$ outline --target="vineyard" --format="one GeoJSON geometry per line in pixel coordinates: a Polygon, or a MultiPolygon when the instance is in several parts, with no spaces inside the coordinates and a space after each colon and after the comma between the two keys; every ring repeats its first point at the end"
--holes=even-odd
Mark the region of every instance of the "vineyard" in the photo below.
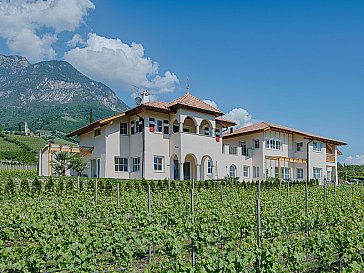
{"type": "Polygon", "coordinates": [[[2,177],[0,217],[0,272],[362,272],[364,268],[364,185],[320,187],[311,183],[307,188],[307,200],[305,185],[294,183],[289,184],[262,182],[260,186],[253,183],[224,182],[156,181],[120,181],[108,179],[80,179],[68,178],[62,179],[54,178],[14,179],[2,177]]]}

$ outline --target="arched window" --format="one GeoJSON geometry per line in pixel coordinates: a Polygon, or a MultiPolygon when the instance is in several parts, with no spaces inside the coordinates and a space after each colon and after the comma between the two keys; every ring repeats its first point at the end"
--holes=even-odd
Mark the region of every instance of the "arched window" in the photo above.
{"type": "Polygon", "coordinates": [[[237,168],[234,164],[230,166],[230,177],[235,177],[233,178],[237,177],[237,168]]]}

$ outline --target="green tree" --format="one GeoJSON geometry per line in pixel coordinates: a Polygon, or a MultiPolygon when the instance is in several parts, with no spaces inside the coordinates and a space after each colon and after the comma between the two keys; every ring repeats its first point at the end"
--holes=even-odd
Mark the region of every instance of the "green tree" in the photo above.
{"type": "Polygon", "coordinates": [[[71,158],[70,163],[70,168],[77,173],[77,189],[80,189],[80,177],[83,171],[87,169],[87,164],[82,156],[78,156],[71,158]]]}
{"type": "Polygon", "coordinates": [[[54,170],[57,174],[61,176],[65,176],[66,175],[66,171],[70,168],[70,160],[71,158],[69,153],[61,151],[61,152],[56,153],[53,161],[52,162],[52,166],[54,170]]]}
{"type": "Polygon", "coordinates": [[[76,172],[78,176],[81,176],[82,172],[87,169],[87,164],[82,156],[75,156],[70,159],[70,169],[71,169],[76,172]]]}
{"type": "Polygon", "coordinates": [[[93,121],[93,113],[92,109],[90,109],[89,116],[89,122],[90,124],[93,123],[94,119],[93,121]]]}

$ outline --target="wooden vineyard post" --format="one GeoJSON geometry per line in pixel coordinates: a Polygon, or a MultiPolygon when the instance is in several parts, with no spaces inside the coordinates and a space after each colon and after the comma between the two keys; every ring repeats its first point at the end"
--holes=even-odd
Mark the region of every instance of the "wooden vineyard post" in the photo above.
{"type": "Polygon", "coordinates": [[[77,179],[77,191],[81,190],[80,189],[80,177],[78,174],[77,179]]]}
{"type": "Polygon", "coordinates": [[[290,185],[290,183],[288,179],[287,181],[287,197],[289,197],[290,185]]]}
{"type": "Polygon", "coordinates": [[[324,199],[326,200],[327,194],[327,190],[326,183],[327,185],[326,180],[326,179],[324,179],[324,199]]]}
{"type": "Polygon", "coordinates": [[[168,179],[168,192],[170,192],[170,179],[168,179]]]}
{"type": "Polygon", "coordinates": [[[306,178],[305,185],[305,208],[306,224],[306,233],[307,237],[309,235],[308,220],[308,182],[306,178]]]}
{"type": "Polygon", "coordinates": [[[222,203],[223,201],[223,188],[221,182],[220,184],[220,197],[222,203]]]}
{"type": "MultiPolygon", "coordinates": [[[[151,214],[151,189],[149,184],[148,187],[148,213],[149,217],[153,216],[151,214]]],[[[151,242],[148,247],[148,261],[150,264],[152,257],[151,257],[152,255],[152,251],[151,242]]]]}
{"type": "Polygon", "coordinates": [[[192,234],[191,238],[192,246],[192,256],[191,258],[192,266],[195,266],[196,262],[195,248],[194,241],[194,188],[192,188],[190,194],[191,209],[192,223],[192,234]]]}
{"type": "Polygon", "coordinates": [[[98,203],[98,179],[95,179],[95,205],[99,204],[98,203]]]}
{"type": "Polygon", "coordinates": [[[118,180],[117,185],[117,207],[120,207],[120,183],[118,180]]]}
{"type": "Polygon", "coordinates": [[[148,213],[150,217],[151,215],[151,189],[149,184],[148,186],[148,213]]]}
{"type": "MultiPolygon", "coordinates": [[[[260,206],[260,181],[258,181],[258,191],[256,203],[256,216],[257,234],[256,232],[257,240],[257,246],[260,251],[261,247],[261,231],[260,206]]],[[[256,272],[260,273],[261,261],[260,254],[258,254],[256,264],[256,272]]]]}

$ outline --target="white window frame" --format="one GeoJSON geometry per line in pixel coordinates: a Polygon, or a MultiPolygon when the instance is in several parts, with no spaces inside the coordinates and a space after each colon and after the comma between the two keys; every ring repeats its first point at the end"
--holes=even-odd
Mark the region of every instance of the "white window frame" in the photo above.
{"type": "Polygon", "coordinates": [[[243,168],[243,177],[245,178],[249,178],[250,176],[250,166],[244,165],[243,168]]]}
{"type": "Polygon", "coordinates": [[[139,172],[140,170],[140,157],[136,157],[132,158],[132,172],[139,172]]]}
{"type": "Polygon", "coordinates": [[[213,173],[213,164],[211,160],[208,160],[207,163],[207,174],[212,175],[213,173]]]}
{"type": "Polygon", "coordinates": [[[266,141],[266,148],[272,150],[281,150],[281,142],[280,140],[271,138],[266,141]]]}
{"type": "Polygon", "coordinates": [[[153,161],[153,166],[154,172],[160,172],[160,173],[164,172],[164,156],[161,156],[155,155],[153,161]],[[159,159],[162,162],[158,162],[159,159]]]}
{"type": "Polygon", "coordinates": [[[120,128],[119,132],[120,130],[120,135],[128,135],[128,123],[126,122],[121,122],[120,125],[119,130],[120,128]],[[122,124],[124,126],[126,126],[126,128],[122,128],[122,124]],[[125,131],[126,129],[126,133],[125,131]]]}
{"type": "Polygon", "coordinates": [[[163,133],[163,126],[164,128],[163,124],[163,120],[156,119],[158,120],[156,120],[155,131],[153,132],[159,133],[163,133]]]}
{"type": "Polygon", "coordinates": [[[274,177],[279,177],[279,170],[280,172],[279,167],[275,166],[274,169],[274,177]]]}
{"type": "Polygon", "coordinates": [[[296,152],[303,152],[304,150],[304,145],[303,144],[305,143],[301,142],[297,142],[296,145],[296,152]]]}
{"type": "Polygon", "coordinates": [[[296,179],[304,179],[304,168],[296,168],[296,179]],[[302,173],[298,172],[301,171],[302,171],[302,173]]]}
{"type": "Polygon", "coordinates": [[[231,164],[233,165],[230,165],[229,172],[229,176],[235,178],[237,177],[237,168],[235,164],[231,164]]]}
{"type": "Polygon", "coordinates": [[[258,139],[254,139],[253,143],[254,145],[254,149],[259,149],[260,147],[260,140],[258,139]]]}
{"type": "Polygon", "coordinates": [[[240,141],[241,152],[243,156],[248,156],[248,150],[246,141],[240,141]]]}
{"type": "Polygon", "coordinates": [[[128,172],[128,158],[124,157],[116,156],[114,158],[114,168],[115,172],[128,172]],[[118,162],[116,161],[121,160],[118,162]],[[126,161],[126,165],[125,163],[126,161]],[[122,162],[123,161],[125,162],[122,162]]]}
{"type": "Polygon", "coordinates": [[[287,167],[281,167],[281,178],[285,180],[291,179],[291,168],[287,167]]]}
{"type": "Polygon", "coordinates": [[[260,173],[259,166],[253,166],[253,178],[259,178],[260,177],[260,173]]]}
{"type": "Polygon", "coordinates": [[[321,152],[322,150],[322,143],[320,142],[315,141],[312,143],[313,151],[317,152],[321,152]]]}
{"type": "Polygon", "coordinates": [[[313,170],[313,178],[316,179],[320,180],[322,177],[322,168],[320,168],[314,167],[313,170]]]}

